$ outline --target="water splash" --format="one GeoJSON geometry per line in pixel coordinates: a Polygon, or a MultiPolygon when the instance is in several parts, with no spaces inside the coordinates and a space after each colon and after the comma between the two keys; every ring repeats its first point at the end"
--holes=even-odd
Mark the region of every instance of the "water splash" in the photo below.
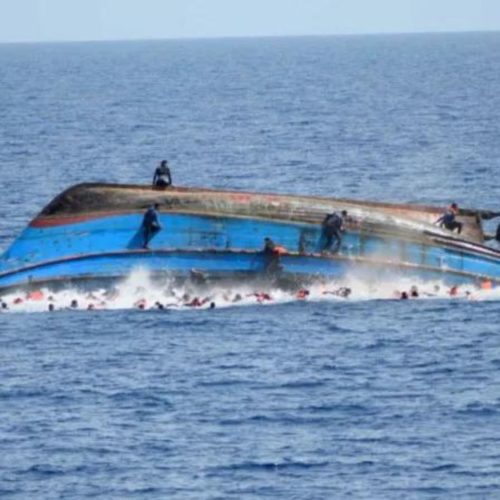
{"type": "Polygon", "coordinates": [[[213,282],[193,279],[180,282],[172,278],[166,278],[160,282],[152,277],[147,269],[138,268],[122,281],[110,286],[84,290],[73,287],[55,291],[46,288],[22,292],[11,292],[1,297],[0,313],[17,312],[37,312],[67,310],[112,310],[127,309],[150,310],[185,310],[257,305],[267,305],[299,301],[330,301],[399,300],[406,294],[409,300],[436,299],[488,300],[500,300],[500,288],[486,290],[470,285],[459,287],[451,287],[439,281],[426,282],[405,278],[397,278],[381,281],[369,279],[361,275],[353,275],[341,280],[319,280],[304,286],[278,286],[268,283],[246,282],[230,280],[213,282]]]}

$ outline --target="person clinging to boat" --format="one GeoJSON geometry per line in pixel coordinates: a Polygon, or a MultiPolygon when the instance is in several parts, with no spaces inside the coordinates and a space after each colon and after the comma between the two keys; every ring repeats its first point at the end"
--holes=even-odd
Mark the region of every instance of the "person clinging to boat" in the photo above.
{"type": "Polygon", "coordinates": [[[340,215],[335,212],[326,215],[322,223],[322,246],[321,251],[335,253],[339,250],[342,239],[342,234],[345,230],[344,224],[344,220],[347,216],[347,211],[343,210],[340,215]]]}
{"type": "Polygon", "coordinates": [[[159,222],[158,215],[159,204],[155,203],[150,207],[148,209],[144,215],[142,226],[143,231],[144,235],[143,249],[149,249],[149,243],[151,239],[157,232],[161,230],[161,226],[159,222]]]}
{"type": "Polygon", "coordinates": [[[286,249],[284,247],[277,245],[271,238],[267,237],[264,240],[264,245],[263,252],[265,259],[264,265],[264,269],[266,273],[274,273],[282,270],[281,260],[280,258],[281,254],[285,253],[286,249]]]}
{"type": "Polygon", "coordinates": [[[452,203],[444,213],[436,220],[435,224],[439,224],[439,227],[443,227],[448,230],[453,231],[457,230],[457,234],[461,234],[463,226],[464,225],[456,220],[459,210],[457,203],[452,203]]]}
{"type": "Polygon", "coordinates": [[[153,182],[153,186],[156,187],[164,188],[172,185],[172,181],[170,169],[168,166],[167,160],[162,160],[160,164],[156,169],[154,175],[153,182]]]}

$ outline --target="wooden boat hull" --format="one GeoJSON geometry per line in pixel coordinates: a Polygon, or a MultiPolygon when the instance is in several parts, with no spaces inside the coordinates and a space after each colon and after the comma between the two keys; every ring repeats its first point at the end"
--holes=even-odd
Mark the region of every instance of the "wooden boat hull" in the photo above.
{"type": "Polygon", "coordinates": [[[275,219],[273,213],[266,216],[236,215],[228,216],[224,210],[217,214],[181,212],[177,209],[160,209],[161,230],[151,241],[150,250],[142,250],[143,236],[141,227],[143,212],[143,207],[138,211],[100,211],[51,214],[37,217],[0,259],[0,288],[23,287],[54,283],[123,278],[137,268],[144,268],[157,275],[189,276],[193,269],[213,277],[265,275],[267,262],[261,250],[264,238],[268,235],[288,250],[281,258],[282,275],[305,279],[313,277],[343,278],[352,273],[374,276],[400,274],[426,280],[444,279],[452,283],[477,283],[482,279],[500,282],[500,257],[497,251],[438,232],[428,225],[413,230],[389,223],[352,220],[343,238],[340,251],[334,255],[321,253],[322,234],[321,223],[306,221],[275,219]]]}
{"type": "Polygon", "coordinates": [[[473,212],[460,214],[466,228],[467,240],[428,224],[440,214],[437,208],[381,204],[344,200],[183,189],[158,190],[133,186],[81,185],[67,191],[50,203],[0,258],[0,289],[71,281],[125,277],[138,266],[154,273],[187,276],[194,269],[212,276],[247,275],[266,274],[266,258],[262,253],[264,237],[269,237],[287,249],[281,257],[282,275],[304,278],[319,277],[342,278],[353,272],[369,274],[385,273],[410,275],[420,279],[443,279],[455,283],[489,281],[500,282],[500,252],[482,245],[480,214],[473,212]],[[349,216],[340,251],[334,255],[320,253],[323,245],[321,223],[326,212],[347,209],[349,216]],[[159,202],[161,229],[150,243],[150,251],[142,249],[143,239],[142,221],[144,210],[153,202],[159,202]]]}

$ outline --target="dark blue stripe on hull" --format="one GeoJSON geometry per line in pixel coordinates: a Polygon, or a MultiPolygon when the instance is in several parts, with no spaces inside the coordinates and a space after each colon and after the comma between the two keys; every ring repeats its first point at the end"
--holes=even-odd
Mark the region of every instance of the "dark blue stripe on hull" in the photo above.
{"type": "MultiPolygon", "coordinates": [[[[213,273],[258,272],[263,266],[260,251],[265,236],[269,236],[293,253],[301,246],[308,253],[318,252],[321,247],[321,230],[318,224],[312,224],[229,217],[217,217],[181,214],[161,214],[162,228],[149,245],[154,249],[161,249],[161,254],[140,251],[143,242],[141,228],[142,214],[104,217],[93,221],[48,228],[27,228],[0,260],[0,287],[37,280],[94,276],[124,276],[139,264],[156,271],[166,270],[181,273],[196,267],[213,273]]],[[[340,276],[347,266],[345,259],[351,259],[349,266],[360,267],[364,269],[395,269],[399,266],[420,276],[440,276],[444,273],[463,275],[465,279],[484,277],[500,281],[500,262],[498,258],[419,242],[348,231],[344,236],[339,259],[324,259],[316,257],[298,256],[284,257],[285,272],[295,274],[323,274],[327,276],[340,276]]]]}
{"type": "MultiPolygon", "coordinates": [[[[154,274],[160,273],[189,276],[191,270],[199,270],[209,275],[228,276],[244,274],[265,275],[266,259],[262,253],[222,252],[205,252],[173,251],[171,252],[145,252],[87,256],[39,265],[30,269],[12,273],[0,278],[0,288],[14,287],[37,283],[114,278],[124,278],[134,270],[142,268],[154,274]]],[[[472,283],[476,281],[476,277],[458,273],[450,273],[435,269],[370,260],[300,255],[285,255],[281,257],[282,276],[343,278],[351,274],[362,276],[366,279],[377,281],[404,276],[430,280],[443,279],[452,284],[472,283]]]]}

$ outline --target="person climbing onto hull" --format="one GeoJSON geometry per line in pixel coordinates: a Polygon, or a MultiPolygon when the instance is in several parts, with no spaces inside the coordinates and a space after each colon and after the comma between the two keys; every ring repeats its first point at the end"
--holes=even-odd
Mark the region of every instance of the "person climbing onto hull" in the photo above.
{"type": "Polygon", "coordinates": [[[277,245],[275,243],[271,238],[267,237],[264,240],[264,247],[263,251],[264,257],[264,269],[265,273],[270,274],[274,274],[282,270],[281,260],[280,255],[284,252],[284,248],[277,245]]]}
{"type": "Polygon", "coordinates": [[[157,232],[161,230],[161,226],[159,222],[158,216],[158,212],[159,204],[155,203],[146,212],[143,219],[142,226],[144,238],[143,241],[143,249],[149,249],[149,243],[152,238],[157,232]]]}
{"type": "Polygon", "coordinates": [[[443,227],[448,230],[454,232],[456,229],[458,234],[461,234],[463,226],[461,222],[456,221],[456,217],[458,214],[459,209],[457,203],[452,203],[449,207],[441,216],[438,220],[434,223],[440,226],[438,227],[443,227]]]}
{"type": "Polygon", "coordinates": [[[322,253],[336,253],[340,248],[342,240],[342,234],[345,230],[344,225],[344,218],[347,217],[347,211],[343,210],[340,215],[335,212],[326,215],[322,224],[322,247],[321,249],[322,253]]]}

